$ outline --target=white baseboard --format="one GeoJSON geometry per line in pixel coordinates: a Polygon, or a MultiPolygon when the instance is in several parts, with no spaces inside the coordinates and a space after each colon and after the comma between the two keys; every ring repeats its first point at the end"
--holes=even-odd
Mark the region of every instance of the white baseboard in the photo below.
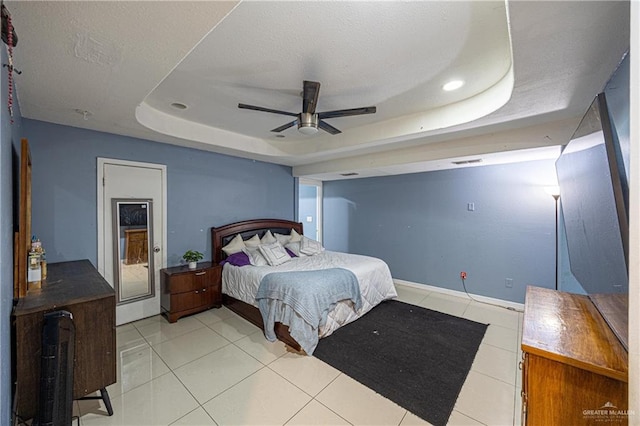
{"type": "MultiPolygon", "coordinates": [[[[437,292],[463,298],[470,298],[465,292],[461,291],[453,290],[430,285],[411,282],[394,278],[394,284],[432,292],[437,292]]],[[[478,295],[472,293],[468,293],[472,298],[478,301],[500,306],[518,311],[524,311],[524,304],[478,295]]]]}

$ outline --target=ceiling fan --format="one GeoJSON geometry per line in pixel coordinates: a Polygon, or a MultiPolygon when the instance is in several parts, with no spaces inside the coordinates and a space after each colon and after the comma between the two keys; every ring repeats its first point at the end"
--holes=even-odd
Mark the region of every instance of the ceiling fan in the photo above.
{"type": "Polygon", "coordinates": [[[316,108],[320,86],[320,82],[304,81],[302,96],[303,100],[302,113],[294,113],[256,106],[239,103],[238,107],[242,109],[247,109],[297,117],[293,121],[271,130],[278,133],[291,127],[297,125],[300,132],[306,135],[311,135],[316,133],[319,128],[333,135],[341,133],[341,131],[325,122],[324,119],[356,115],[371,114],[376,112],[376,106],[320,112],[316,113],[316,108]]]}

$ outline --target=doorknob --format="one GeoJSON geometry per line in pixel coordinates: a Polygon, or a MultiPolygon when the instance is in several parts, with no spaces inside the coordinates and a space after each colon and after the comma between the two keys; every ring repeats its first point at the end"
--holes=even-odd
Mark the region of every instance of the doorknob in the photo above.
{"type": "Polygon", "coordinates": [[[156,253],[160,252],[161,248],[158,246],[154,246],[153,251],[156,253]]]}

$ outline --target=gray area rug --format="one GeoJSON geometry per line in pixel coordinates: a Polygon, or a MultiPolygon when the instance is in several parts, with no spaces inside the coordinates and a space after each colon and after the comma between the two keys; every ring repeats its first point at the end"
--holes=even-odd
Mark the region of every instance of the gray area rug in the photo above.
{"type": "Polygon", "coordinates": [[[358,320],[339,329],[327,338],[321,339],[313,355],[333,366],[347,375],[434,425],[446,425],[487,328],[487,325],[397,301],[385,301],[358,320]]]}

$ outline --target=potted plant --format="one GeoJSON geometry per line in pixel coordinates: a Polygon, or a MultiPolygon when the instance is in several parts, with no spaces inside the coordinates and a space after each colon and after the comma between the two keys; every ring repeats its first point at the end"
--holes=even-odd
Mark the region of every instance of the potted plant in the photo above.
{"type": "Polygon", "coordinates": [[[197,251],[193,250],[188,250],[183,254],[183,258],[187,263],[188,261],[189,269],[196,269],[197,265],[197,262],[202,259],[203,259],[204,255],[201,253],[197,251]]]}

